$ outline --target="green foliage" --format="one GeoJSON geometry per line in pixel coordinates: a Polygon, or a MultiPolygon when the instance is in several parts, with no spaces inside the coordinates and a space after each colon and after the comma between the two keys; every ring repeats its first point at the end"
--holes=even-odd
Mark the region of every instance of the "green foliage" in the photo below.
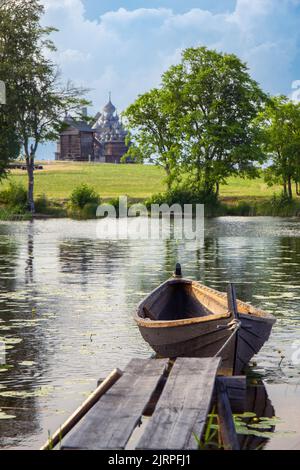
{"type": "Polygon", "coordinates": [[[185,204],[191,204],[195,207],[196,204],[204,204],[204,208],[205,216],[210,217],[223,215],[224,211],[224,207],[220,203],[216,194],[214,193],[208,193],[203,190],[196,190],[192,188],[188,188],[180,186],[168,190],[164,193],[155,194],[145,202],[148,209],[150,209],[152,204],[156,204],[160,205],[165,204],[171,206],[174,204],[179,204],[183,209],[185,204]]]}
{"type": "Polygon", "coordinates": [[[169,90],[169,101],[172,103],[177,132],[181,137],[181,153],[184,166],[191,176],[193,185],[197,188],[204,188],[206,192],[213,192],[219,184],[227,177],[233,174],[256,176],[254,162],[262,162],[263,154],[260,149],[260,136],[259,129],[253,125],[253,121],[256,117],[266,97],[258,85],[249,75],[246,65],[236,56],[232,54],[222,54],[204,47],[186,49],[183,53],[181,64],[172,67],[163,76],[163,86],[169,90]]]}
{"type": "Polygon", "coordinates": [[[204,212],[206,217],[212,217],[228,215],[231,216],[272,216],[291,217],[300,215],[300,201],[292,200],[286,195],[275,195],[271,198],[266,200],[258,201],[253,200],[249,201],[242,200],[235,203],[221,203],[215,193],[208,194],[203,191],[196,191],[192,189],[182,188],[180,186],[162,193],[155,194],[146,201],[147,208],[150,209],[152,204],[156,204],[160,205],[165,204],[169,205],[178,204],[183,208],[184,204],[204,204],[204,212]]]}
{"type": "Polygon", "coordinates": [[[292,199],[286,194],[282,193],[281,195],[273,195],[270,201],[268,201],[260,206],[257,210],[257,215],[265,215],[285,217],[298,216],[300,215],[300,203],[292,199]]]}
{"type": "Polygon", "coordinates": [[[108,204],[113,206],[115,209],[117,218],[119,215],[119,197],[115,197],[117,198],[110,199],[108,203],[108,204]]]}
{"type": "Polygon", "coordinates": [[[74,209],[83,209],[86,204],[94,204],[98,205],[100,202],[100,198],[99,196],[94,189],[86,184],[81,184],[74,189],[71,195],[70,200],[71,204],[74,209]]]}
{"type": "Polygon", "coordinates": [[[12,116],[9,116],[7,106],[5,105],[0,105],[0,182],[7,174],[9,163],[17,157],[19,153],[19,145],[18,141],[15,127],[15,123],[12,119],[12,116]]]}
{"type": "Polygon", "coordinates": [[[117,211],[119,207],[119,197],[115,197],[115,198],[110,199],[108,203],[109,204],[113,206],[117,211]]]}
{"type": "Polygon", "coordinates": [[[149,160],[163,167],[167,176],[166,181],[169,189],[181,182],[183,173],[188,173],[190,185],[197,191],[203,190],[207,193],[218,193],[219,184],[224,182],[227,177],[237,174],[244,176],[257,177],[258,173],[255,163],[260,163],[265,159],[261,147],[261,129],[253,123],[267,97],[255,81],[251,79],[246,66],[234,54],[221,54],[203,47],[184,49],[180,64],[171,67],[162,77],[162,86],[158,89],[153,89],[142,95],[128,108],[124,114],[131,132],[130,139],[132,143],[128,153],[141,161],[149,160]]]}
{"type": "Polygon", "coordinates": [[[123,114],[126,120],[126,126],[134,132],[128,134],[126,143],[130,144],[129,149],[126,155],[138,162],[143,162],[148,161],[162,167],[166,173],[166,182],[169,189],[178,175],[178,167],[177,160],[179,148],[173,127],[173,121],[174,117],[170,112],[167,92],[163,89],[157,89],[155,88],[144,94],[139,96],[135,102],[129,106],[123,114]]]}
{"type": "MultiPolygon", "coordinates": [[[[276,417],[258,417],[254,412],[243,412],[245,413],[233,414],[234,423],[237,435],[242,435],[253,436],[268,440],[267,439],[274,436],[274,433],[279,434],[281,433],[275,431],[275,427],[281,420],[276,417]]],[[[195,434],[194,437],[200,450],[213,450],[211,449],[225,450],[220,433],[220,427],[218,421],[218,416],[213,408],[212,413],[208,415],[205,431],[203,436],[200,440],[195,434]]],[[[247,441],[245,441],[245,446],[243,449],[247,450],[247,441]]]]}
{"type": "Polygon", "coordinates": [[[41,213],[46,213],[49,207],[49,202],[45,194],[42,194],[35,199],[35,208],[36,212],[41,213]]]}
{"type": "Polygon", "coordinates": [[[173,204],[179,204],[182,208],[186,204],[203,204],[218,205],[218,197],[214,194],[208,194],[201,190],[195,190],[188,188],[178,186],[169,190],[164,193],[155,194],[149,199],[146,202],[147,207],[149,207],[153,204],[167,204],[171,206],[173,204]]]}
{"type": "Polygon", "coordinates": [[[35,199],[35,212],[41,215],[45,215],[55,217],[64,217],[68,214],[66,210],[61,203],[55,201],[51,201],[47,198],[45,194],[42,194],[35,199]]]}
{"type": "Polygon", "coordinates": [[[226,214],[232,216],[252,216],[256,215],[255,206],[252,202],[252,204],[246,201],[239,201],[237,205],[235,205],[227,206],[226,210],[226,214]]]}
{"type": "Polygon", "coordinates": [[[98,205],[98,203],[92,202],[85,204],[81,211],[80,216],[80,218],[85,219],[95,219],[98,205]]]}
{"type": "Polygon", "coordinates": [[[31,214],[27,212],[24,212],[22,208],[18,207],[12,208],[4,207],[0,207],[0,220],[3,221],[10,221],[14,220],[21,221],[30,220],[31,218],[31,214]]]}
{"type": "Polygon", "coordinates": [[[26,207],[27,199],[27,192],[23,185],[14,182],[10,182],[8,187],[0,192],[0,202],[6,205],[10,208],[15,208],[24,211],[26,207]]]}
{"type": "Polygon", "coordinates": [[[300,103],[294,103],[284,96],[279,97],[273,97],[266,105],[264,109],[258,116],[257,123],[261,128],[263,133],[262,148],[271,160],[271,164],[265,171],[265,180],[270,185],[281,183],[283,186],[284,193],[291,199],[293,197],[292,182],[300,183],[300,103]]]}
{"type": "MultiPolygon", "coordinates": [[[[6,132],[3,139],[9,140],[8,156],[13,157],[16,153],[13,149],[15,145],[14,137],[23,149],[25,156],[29,181],[28,188],[28,205],[31,211],[34,212],[34,162],[37,149],[40,143],[57,138],[66,110],[78,112],[80,108],[88,103],[80,97],[86,90],[76,88],[70,82],[63,88],[58,79],[58,70],[56,65],[51,61],[49,53],[55,51],[55,46],[48,36],[56,29],[49,27],[42,27],[41,22],[44,12],[44,7],[39,0],[0,0],[0,78],[6,83],[7,93],[7,102],[5,109],[9,124],[9,131],[14,134],[9,139],[6,132]]],[[[0,150],[2,145],[0,141],[0,150]]]]}

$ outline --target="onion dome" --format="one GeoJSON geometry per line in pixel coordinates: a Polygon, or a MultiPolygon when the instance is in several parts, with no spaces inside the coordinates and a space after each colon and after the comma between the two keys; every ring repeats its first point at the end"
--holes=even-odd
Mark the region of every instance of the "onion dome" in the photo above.
{"type": "Polygon", "coordinates": [[[111,116],[115,113],[116,109],[114,105],[112,104],[111,100],[111,96],[109,93],[109,99],[108,103],[104,106],[103,111],[106,114],[111,116]]]}

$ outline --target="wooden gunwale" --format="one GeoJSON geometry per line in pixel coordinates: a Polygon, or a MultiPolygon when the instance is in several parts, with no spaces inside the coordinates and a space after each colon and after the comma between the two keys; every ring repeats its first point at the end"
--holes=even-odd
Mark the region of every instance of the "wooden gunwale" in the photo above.
{"type": "MultiPolygon", "coordinates": [[[[170,285],[178,283],[191,284],[193,288],[201,293],[206,295],[214,300],[222,308],[227,307],[227,294],[222,292],[217,291],[198,282],[187,279],[175,279],[171,278],[152,291],[139,305],[134,317],[138,325],[147,328],[171,328],[179,326],[190,325],[201,323],[209,322],[222,319],[230,318],[232,316],[228,309],[226,313],[214,314],[190,318],[162,321],[150,319],[149,317],[144,318],[139,315],[146,303],[150,302],[153,297],[166,289],[170,285]]],[[[239,318],[249,318],[264,322],[268,320],[273,323],[275,322],[273,315],[256,308],[251,305],[241,301],[237,300],[239,318]]]]}

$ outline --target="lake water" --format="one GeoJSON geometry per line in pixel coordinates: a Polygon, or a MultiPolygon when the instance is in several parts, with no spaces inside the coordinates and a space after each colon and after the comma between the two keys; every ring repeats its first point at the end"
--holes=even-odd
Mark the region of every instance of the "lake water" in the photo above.
{"type": "Polygon", "coordinates": [[[132,319],[132,314],[138,302],[151,290],[170,276],[177,261],[181,261],[184,275],[202,282],[219,290],[225,290],[227,281],[235,282],[238,297],[274,314],[277,320],[270,339],[256,358],[252,371],[264,380],[277,416],[289,422],[278,426],[282,432],[274,436],[266,447],[287,447],[300,448],[299,420],[292,420],[293,410],[299,409],[300,355],[300,219],[223,217],[205,221],[205,244],[169,240],[159,241],[101,241],[96,238],[96,221],[48,220],[44,221],[0,223],[0,344],[6,342],[5,366],[0,367],[0,447],[5,448],[37,449],[95,387],[97,379],[105,377],[114,367],[123,368],[131,357],[149,357],[152,351],[142,338],[132,319]]]}

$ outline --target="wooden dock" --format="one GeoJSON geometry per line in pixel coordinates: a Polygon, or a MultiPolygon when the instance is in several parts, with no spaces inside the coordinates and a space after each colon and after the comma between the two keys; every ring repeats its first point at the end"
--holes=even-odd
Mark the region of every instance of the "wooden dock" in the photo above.
{"type": "Polygon", "coordinates": [[[232,411],[243,411],[244,402],[246,395],[246,377],[217,377],[220,362],[220,358],[177,358],[175,362],[164,359],[133,359],[110,385],[110,379],[104,382],[104,388],[100,385],[99,393],[93,395],[72,417],[60,430],[60,449],[65,450],[120,450],[125,449],[150,450],[190,450],[197,449],[207,423],[207,418],[213,403],[215,404],[223,447],[229,450],[239,448],[232,415],[232,411]],[[66,433],[75,424],[72,430],[63,438],[66,433]],[[101,397],[101,387],[104,389],[101,397]]]}

